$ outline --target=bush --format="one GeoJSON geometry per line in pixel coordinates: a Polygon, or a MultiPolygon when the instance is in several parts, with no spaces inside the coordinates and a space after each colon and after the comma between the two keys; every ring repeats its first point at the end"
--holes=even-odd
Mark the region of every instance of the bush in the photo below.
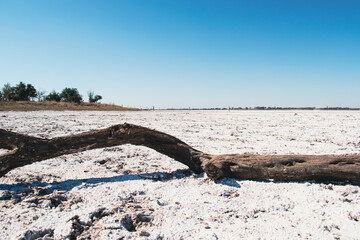
{"type": "Polygon", "coordinates": [[[102,99],[102,96],[100,95],[95,95],[94,99],[91,101],[96,102],[97,102],[102,99]]]}
{"type": "MultiPolygon", "coordinates": [[[[46,92],[42,90],[38,90],[32,85],[21,82],[14,87],[12,87],[8,82],[4,85],[0,92],[0,101],[28,101],[33,100],[44,101],[42,100],[49,101],[54,101],[58,102],[62,101],[67,102],[81,103],[83,100],[82,96],[78,92],[77,88],[64,88],[60,94],[54,90],[46,96],[46,92]]],[[[102,99],[102,95],[94,95],[93,91],[88,92],[89,98],[89,103],[95,103],[102,99]]]]}
{"type": "Polygon", "coordinates": [[[54,90],[50,93],[48,93],[50,94],[46,96],[45,99],[47,101],[53,101],[60,102],[61,98],[59,93],[58,93],[54,90]]]}
{"type": "Polygon", "coordinates": [[[83,101],[82,96],[81,96],[76,88],[64,88],[60,95],[62,101],[68,102],[72,102],[79,103],[83,101]]]}
{"type": "Polygon", "coordinates": [[[34,100],[37,96],[37,91],[33,85],[29,84],[27,84],[26,89],[26,98],[27,102],[29,100],[34,100]]]}
{"type": "Polygon", "coordinates": [[[21,82],[14,87],[13,87],[8,83],[4,85],[3,90],[2,98],[5,100],[10,101],[10,100],[17,101],[29,101],[35,98],[37,95],[36,89],[30,84],[26,84],[22,82],[21,82]]]}
{"type": "Polygon", "coordinates": [[[15,86],[17,87],[14,87],[15,97],[14,101],[28,101],[37,96],[36,93],[36,89],[30,84],[25,85],[23,82],[20,82],[20,83],[15,86]]]}
{"type": "Polygon", "coordinates": [[[102,99],[102,96],[100,95],[95,95],[94,97],[94,93],[93,91],[89,91],[88,94],[89,98],[89,102],[91,103],[95,103],[102,99]]]}
{"type": "Polygon", "coordinates": [[[17,87],[14,87],[14,99],[12,100],[18,101],[22,100],[26,100],[26,85],[22,82],[20,82],[20,83],[15,86],[17,87]]]}
{"type": "Polygon", "coordinates": [[[14,87],[13,89],[9,83],[7,83],[7,85],[6,83],[2,89],[3,99],[6,101],[14,100],[15,93],[14,92],[14,87]]]}

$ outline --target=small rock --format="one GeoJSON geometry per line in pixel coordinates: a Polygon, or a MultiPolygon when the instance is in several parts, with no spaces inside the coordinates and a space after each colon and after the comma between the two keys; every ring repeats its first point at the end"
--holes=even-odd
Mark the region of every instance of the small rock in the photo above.
{"type": "Polygon", "coordinates": [[[350,212],[349,215],[349,219],[352,220],[357,221],[355,222],[360,222],[360,212],[354,213],[350,212]]]}
{"type": "Polygon", "coordinates": [[[48,189],[46,188],[34,188],[34,194],[39,196],[43,196],[47,194],[48,193],[48,189]]]}
{"type": "Polygon", "coordinates": [[[46,229],[42,230],[30,230],[26,231],[23,237],[19,239],[24,240],[33,240],[42,238],[43,239],[52,239],[54,238],[50,238],[53,236],[54,230],[50,229],[46,229]]]}
{"type": "Polygon", "coordinates": [[[41,205],[42,208],[50,208],[54,207],[54,206],[51,201],[52,200],[44,200],[41,205]]]}
{"type": "Polygon", "coordinates": [[[54,207],[57,207],[58,206],[63,202],[67,200],[67,197],[62,195],[54,195],[49,198],[49,199],[54,207]]]}
{"type": "Polygon", "coordinates": [[[36,203],[32,203],[28,206],[31,207],[37,207],[37,204],[36,203]]]}
{"type": "Polygon", "coordinates": [[[101,165],[105,164],[107,161],[108,160],[105,159],[101,160],[95,162],[101,165]]]}
{"type": "Polygon", "coordinates": [[[219,196],[230,198],[238,197],[239,195],[239,194],[236,190],[230,189],[232,190],[224,190],[221,194],[220,192],[219,196]]]}
{"type": "Polygon", "coordinates": [[[106,216],[108,216],[114,213],[113,211],[106,210],[106,208],[100,208],[90,213],[89,217],[91,220],[92,221],[98,220],[106,216]]]}
{"type": "Polygon", "coordinates": [[[343,198],[342,201],[345,202],[349,203],[353,201],[352,199],[347,198],[343,198]]]}
{"type": "Polygon", "coordinates": [[[346,192],[341,193],[343,194],[341,195],[345,197],[351,194],[355,194],[358,193],[358,189],[356,188],[350,188],[352,187],[348,188],[344,191],[346,192]]]}
{"type": "Polygon", "coordinates": [[[124,216],[121,220],[122,221],[120,221],[123,227],[130,232],[132,232],[136,231],[136,229],[132,219],[130,215],[128,214],[124,216]]]}
{"type": "Polygon", "coordinates": [[[11,195],[9,191],[7,190],[1,190],[0,193],[0,200],[7,200],[11,199],[12,196],[11,195]]]}
{"type": "Polygon", "coordinates": [[[130,170],[126,170],[122,173],[125,175],[129,175],[133,172],[130,170]]]}
{"type": "Polygon", "coordinates": [[[340,230],[339,226],[334,224],[333,224],[329,226],[324,226],[324,230],[330,232],[332,232],[336,230],[340,230]]]}
{"type": "Polygon", "coordinates": [[[165,201],[161,201],[157,200],[157,204],[160,206],[165,206],[169,204],[165,201]]]}
{"type": "Polygon", "coordinates": [[[37,203],[38,201],[39,200],[35,197],[31,197],[31,198],[24,199],[23,202],[32,203],[37,203]]]}
{"type": "Polygon", "coordinates": [[[81,221],[78,215],[75,215],[75,216],[68,220],[69,221],[71,221],[71,231],[65,239],[69,238],[70,239],[78,239],[78,235],[79,236],[85,231],[89,229],[89,226],[92,224],[86,223],[81,221]]]}
{"type": "Polygon", "coordinates": [[[145,231],[141,231],[139,235],[142,236],[147,237],[151,236],[149,235],[151,234],[145,231]]]}
{"type": "Polygon", "coordinates": [[[137,224],[147,222],[151,222],[153,219],[153,217],[144,213],[140,213],[136,215],[136,220],[135,220],[137,224]]]}

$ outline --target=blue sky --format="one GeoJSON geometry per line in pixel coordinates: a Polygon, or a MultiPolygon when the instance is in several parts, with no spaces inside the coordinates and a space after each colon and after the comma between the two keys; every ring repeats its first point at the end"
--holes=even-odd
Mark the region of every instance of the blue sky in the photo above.
{"type": "Polygon", "coordinates": [[[274,0],[225,1],[201,0],[161,1],[139,0],[118,1],[70,0],[18,0],[14,1],[0,0],[0,85],[10,82],[13,86],[21,80],[49,92],[53,90],[60,91],[65,87],[76,87],[85,98],[89,89],[103,96],[103,102],[133,107],[148,107],[165,108],[169,107],[288,106],[296,107],[305,106],[337,106],[360,107],[360,1],[274,0]]]}

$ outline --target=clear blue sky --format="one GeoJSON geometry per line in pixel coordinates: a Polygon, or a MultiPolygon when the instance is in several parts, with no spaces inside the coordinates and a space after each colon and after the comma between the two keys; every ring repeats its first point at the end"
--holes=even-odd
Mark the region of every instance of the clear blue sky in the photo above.
{"type": "Polygon", "coordinates": [[[103,96],[103,102],[135,107],[180,107],[299,106],[339,106],[360,107],[360,1],[334,0],[251,0],[247,1],[179,0],[154,1],[148,0],[98,1],[90,0],[0,0],[0,85],[10,82],[13,86],[21,80],[49,92],[53,90],[60,91],[65,87],[76,87],[85,98],[90,89],[103,96]]]}

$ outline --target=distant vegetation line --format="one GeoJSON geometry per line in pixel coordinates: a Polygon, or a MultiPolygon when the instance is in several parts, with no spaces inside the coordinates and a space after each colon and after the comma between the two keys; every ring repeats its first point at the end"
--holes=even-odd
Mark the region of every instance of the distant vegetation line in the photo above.
{"type": "MultiPolygon", "coordinates": [[[[46,94],[46,91],[41,90],[37,90],[32,84],[28,84],[21,82],[15,86],[12,86],[7,82],[0,91],[0,101],[37,101],[41,102],[44,101],[65,102],[76,103],[80,103],[84,102],[82,95],[81,96],[76,88],[70,88],[66,87],[59,93],[54,90],[48,94],[46,94]]],[[[96,103],[102,99],[102,95],[95,95],[93,91],[88,91],[88,99],[89,103],[96,103]]]]}
{"type": "Polygon", "coordinates": [[[360,110],[360,108],[340,107],[328,107],[324,108],[310,107],[230,107],[226,108],[165,108],[161,110],[360,110]]]}
{"type": "Polygon", "coordinates": [[[80,111],[84,110],[89,111],[138,111],[139,109],[132,108],[128,108],[112,104],[95,103],[83,102],[79,103],[67,102],[41,101],[0,101],[0,111],[41,111],[45,110],[54,111],[63,111],[65,110],[80,111]]]}
{"type": "Polygon", "coordinates": [[[26,84],[21,82],[15,86],[12,86],[7,82],[0,91],[0,111],[32,111],[53,110],[57,111],[70,110],[78,111],[83,110],[94,111],[135,111],[140,110],[135,108],[128,108],[112,104],[103,104],[98,102],[102,99],[102,95],[95,95],[93,91],[88,91],[88,102],[84,102],[82,97],[76,88],[65,88],[59,93],[54,90],[48,94],[42,90],[38,90],[31,84],[26,84]]]}
{"type": "MultiPolygon", "coordinates": [[[[31,84],[21,82],[15,86],[12,86],[7,82],[0,91],[0,110],[19,110],[19,111],[48,109],[49,110],[67,110],[65,109],[75,110],[137,110],[134,108],[126,108],[112,104],[101,104],[103,109],[98,109],[102,107],[98,103],[95,107],[95,103],[97,103],[102,99],[102,95],[95,95],[93,91],[89,90],[88,93],[88,105],[84,104],[83,96],[78,93],[77,88],[65,88],[60,92],[52,91],[48,94],[43,90],[38,90],[31,84]],[[75,106],[67,104],[54,104],[55,102],[60,103],[64,103],[83,104],[80,106],[75,106]],[[53,106],[50,107],[50,104],[44,104],[47,102],[52,103],[53,106]],[[38,105],[34,103],[38,101],[38,105]],[[14,103],[18,102],[18,104],[14,103]],[[29,104],[25,103],[29,102],[29,104]]],[[[217,108],[169,108],[157,109],[160,110],[360,110],[360,108],[338,107],[328,107],[324,108],[308,107],[270,107],[258,106],[256,107],[239,107],[217,108]]],[[[143,109],[144,110],[155,110],[155,107],[143,109]]]]}

